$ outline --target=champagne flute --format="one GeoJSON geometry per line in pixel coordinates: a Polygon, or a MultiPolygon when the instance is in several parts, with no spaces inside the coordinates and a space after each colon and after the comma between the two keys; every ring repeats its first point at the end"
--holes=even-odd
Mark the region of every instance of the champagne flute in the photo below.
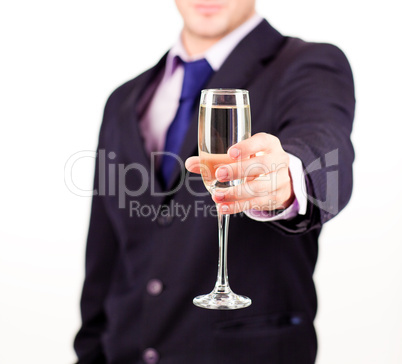
{"type": "MultiPolygon", "coordinates": [[[[224,164],[234,163],[226,152],[231,146],[249,137],[251,133],[251,122],[248,90],[228,89],[208,89],[202,91],[201,96],[199,116],[198,143],[201,166],[201,173],[204,184],[208,191],[212,194],[215,188],[229,188],[244,182],[240,179],[227,182],[219,182],[214,175],[218,167],[224,164]]],[[[227,246],[228,240],[229,214],[222,215],[218,209],[219,246],[219,255],[217,281],[211,293],[194,298],[193,303],[201,308],[227,310],[245,308],[251,304],[250,298],[233,293],[229,285],[227,270],[227,246]]]]}

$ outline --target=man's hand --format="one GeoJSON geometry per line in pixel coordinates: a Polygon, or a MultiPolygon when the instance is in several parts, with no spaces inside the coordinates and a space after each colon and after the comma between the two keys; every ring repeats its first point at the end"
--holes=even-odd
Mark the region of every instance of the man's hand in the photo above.
{"type": "MultiPolygon", "coordinates": [[[[222,155],[222,158],[214,158],[214,170],[217,166],[215,178],[221,182],[244,179],[245,183],[230,188],[215,188],[212,195],[213,199],[218,205],[219,210],[224,214],[232,214],[251,209],[269,211],[288,208],[294,200],[292,183],[289,171],[289,156],[283,149],[278,138],[272,135],[264,133],[258,133],[247,139],[236,144],[229,149],[227,155],[222,155]],[[228,164],[228,157],[231,162],[228,164]]],[[[197,173],[204,172],[207,167],[201,163],[200,157],[191,157],[186,160],[185,166],[190,172],[197,173]]],[[[207,171],[207,175],[213,171],[207,171]]]]}

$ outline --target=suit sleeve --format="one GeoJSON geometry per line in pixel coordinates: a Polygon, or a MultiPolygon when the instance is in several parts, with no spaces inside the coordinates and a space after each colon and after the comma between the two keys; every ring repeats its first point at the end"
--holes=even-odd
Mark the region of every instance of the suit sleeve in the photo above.
{"type": "Polygon", "coordinates": [[[302,233],[318,228],[340,212],[346,205],[350,198],[352,190],[352,165],[354,158],[354,152],[350,138],[354,116],[355,102],[353,77],[348,61],[342,52],[334,46],[326,44],[305,43],[300,41],[299,46],[295,46],[283,63],[279,76],[277,97],[274,117],[278,126],[277,135],[281,141],[284,150],[299,158],[303,163],[306,185],[306,193],[308,201],[307,215],[300,215],[290,221],[280,221],[273,223],[283,232],[291,234],[302,233]]]}
{"type": "MultiPolygon", "coordinates": [[[[87,240],[85,264],[85,277],[81,299],[81,309],[82,325],[74,341],[74,347],[78,357],[78,364],[102,364],[106,362],[102,347],[101,338],[105,330],[107,324],[104,309],[104,305],[105,299],[108,293],[117,255],[117,241],[114,230],[105,207],[104,196],[99,196],[99,174],[98,157],[96,161],[94,183],[94,196],[92,202],[90,221],[87,240]]],[[[100,134],[98,151],[105,147],[102,141],[106,114],[105,108],[105,115],[100,134]]]]}

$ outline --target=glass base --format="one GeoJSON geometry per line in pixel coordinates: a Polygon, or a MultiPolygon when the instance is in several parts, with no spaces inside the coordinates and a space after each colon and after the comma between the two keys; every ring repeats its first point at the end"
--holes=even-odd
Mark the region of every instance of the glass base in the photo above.
{"type": "Polygon", "coordinates": [[[224,293],[214,292],[214,291],[209,294],[197,296],[193,300],[194,305],[202,308],[220,310],[229,310],[245,308],[251,305],[252,302],[251,299],[245,296],[238,295],[232,292],[224,293]]]}

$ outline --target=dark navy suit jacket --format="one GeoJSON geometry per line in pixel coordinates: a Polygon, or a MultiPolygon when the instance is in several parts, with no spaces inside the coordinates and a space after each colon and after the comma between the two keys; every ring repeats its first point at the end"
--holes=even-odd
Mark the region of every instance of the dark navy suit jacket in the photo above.
{"type": "MultiPolygon", "coordinates": [[[[171,196],[162,196],[162,187],[151,171],[149,156],[145,151],[138,124],[160,76],[163,72],[166,55],[156,66],[118,88],[110,97],[106,105],[99,140],[99,150],[95,176],[96,195],[93,200],[86,255],[86,272],[81,304],[82,326],[75,340],[75,348],[81,364],[98,363],[127,364],[157,361],[163,364],[233,363],[312,364],[315,359],[317,346],[313,322],[316,312],[316,295],[312,277],[317,258],[319,233],[323,224],[339,212],[349,200],[352,188],[352,165],[354,154],[350,139],[355,104],[352,74],[348,63],[342,52],[333,45],[308,43],[298,39],[282,36],[264,21],[237,45],[218,72],[213,75],[206,87],[240,88],[250,90],[252,133],[263,132],[274,134],[279,138],[285,150],[301,159],[307,171],[306,177],[309,202],[307,214],[290,220],[272,223],[257,222],[245,216],[237,215],[231,219],[228,256],[230,282],[234,291],[252,297],[253,303],[249,308],[231,311],[216,311],[197,308],[192,303],[193,296],[211,291],[215,282],[218,252],[216,217],[208,209],[214,205],[198,177],[180,186],[171,196]],[[190,208],[190,215],[183,221],[182,216],[174,206],[190,208]],[[159,211],[157,218],[151,211],[159,211]]],[[[195,105],[193,119],[181,152],[181,159],[197,154],[197,105],[195,105]]],[[[176,186],[182,172],[178,166],[171,189],[176,186]]]]}

